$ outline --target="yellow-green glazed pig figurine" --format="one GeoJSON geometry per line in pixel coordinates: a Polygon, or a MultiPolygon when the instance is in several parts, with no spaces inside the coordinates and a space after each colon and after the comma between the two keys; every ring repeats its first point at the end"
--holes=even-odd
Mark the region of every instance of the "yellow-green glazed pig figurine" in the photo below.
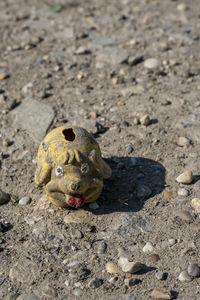
{"type": "Polygon", "coordinates": [[[35,181],[37,185],[46,185],[45,191],[50,201],[57,206],[61,207],[65,207],[69,206],[77,208],[82,206],[86,203],[94,202],[99,196],[103,187],[103,178],[109,178],[111,175],[111,169],[102,158],[100,149],[95,139],[85,129],[78,127],[66,128],[68,127],[59,127],[49,132],[39,146],[38,155],[37,167],[35,175],[35,181]]]}

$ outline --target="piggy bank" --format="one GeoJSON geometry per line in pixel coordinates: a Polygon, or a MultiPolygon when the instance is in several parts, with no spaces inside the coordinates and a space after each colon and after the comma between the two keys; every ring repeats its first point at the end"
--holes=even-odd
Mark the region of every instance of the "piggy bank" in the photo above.
{"type": "Polygon", "coordinates": [[[68,127],[59,127],[49,132],[39,146],[38,155],[37,166],[35,174],[35,181],[38,186],[45,185],[45,191],[50,201],[57,206],[62,207],[70,206],[76,208],[83,206],[86,203],[94,202],[99,196],[103,187],[103,179],[111,177],[111,170],[107,163],[102,159],[100,149],[95,139],[85,129],[78,127],[66,128],[68,127]]]}

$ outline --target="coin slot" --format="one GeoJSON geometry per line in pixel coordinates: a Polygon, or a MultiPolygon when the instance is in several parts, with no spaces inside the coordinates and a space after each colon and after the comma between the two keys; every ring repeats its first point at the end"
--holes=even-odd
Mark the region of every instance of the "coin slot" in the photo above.
{"type": "Polygon", "coordinates": [[[74,141],[75,139],[75,135],[72,128],[68,128],[70,129],[64,129],[63,131],[63,135],[64,135],[66,140],[69,141],[74,141]]]}

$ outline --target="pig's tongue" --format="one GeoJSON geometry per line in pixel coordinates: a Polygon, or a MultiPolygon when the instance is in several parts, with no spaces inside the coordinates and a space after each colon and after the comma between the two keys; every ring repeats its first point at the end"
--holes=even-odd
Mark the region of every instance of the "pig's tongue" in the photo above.
{"type": "Polygon", "coordinates": [[[71,196],[70,198],[69,196],[68,202],[67,200],[68,205],[75,208],[79,208],[79,207],[83,206],[84,202],[84,198],[81,196],[71,196]]]}

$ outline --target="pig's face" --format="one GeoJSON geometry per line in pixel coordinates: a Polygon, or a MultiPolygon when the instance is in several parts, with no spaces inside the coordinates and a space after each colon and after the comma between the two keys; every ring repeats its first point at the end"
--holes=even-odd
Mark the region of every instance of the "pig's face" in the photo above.
{"type": "Polygon", "coordinates": [[[68,205],[74,207],[81,207],[85,203],[91,202],[97,199],[102,191],[103,185],[103,178],[98,172],[93,165],[92,162],[86,161],[88,162],[77,163],[74,165],[70,164],[64,165],[60,165],[53,168],[51,175],[51,180],[47,186],[47,193],[51,196],[52,192],[55,198],[55,193],[57,194],[56,197],[63,201],[68,205]]]}

